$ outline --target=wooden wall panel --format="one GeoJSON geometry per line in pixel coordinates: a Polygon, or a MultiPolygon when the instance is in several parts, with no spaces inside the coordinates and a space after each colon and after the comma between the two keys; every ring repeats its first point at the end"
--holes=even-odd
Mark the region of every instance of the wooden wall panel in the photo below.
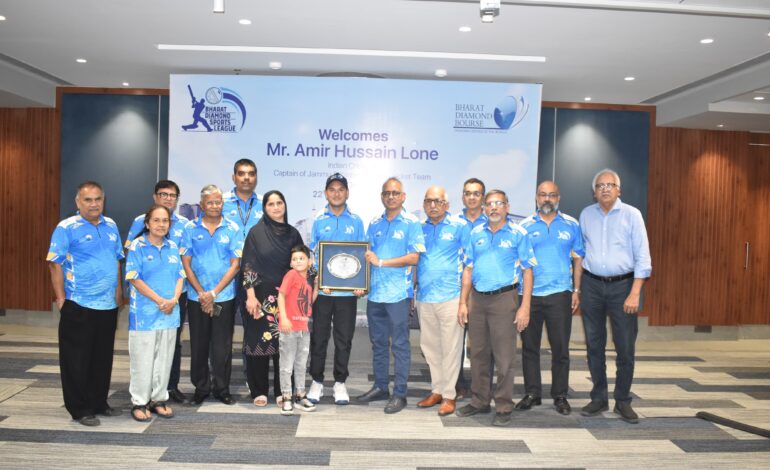
{"type": "Polygon", "coordinates": [[[50,310],[53,297],[45,259],[52,231],[58,221],[59,205],[59,177],[58,124],[55,110],[44,108],[25,108],[21,109],[1,108],[0,113],[0,184],[2,201],[0,208],[0,308],[8,308],[32,310],[50,310]]]}
{"type": "Polygon", "coordinates": [[[748,180],[745,216],[745,224],[748,228],[748,241],[750,245],[748,268],[744,272],[744,290],[739,320],[740,324],[770,324],[770,134],[751,134],[747,157],[748,180]]]}

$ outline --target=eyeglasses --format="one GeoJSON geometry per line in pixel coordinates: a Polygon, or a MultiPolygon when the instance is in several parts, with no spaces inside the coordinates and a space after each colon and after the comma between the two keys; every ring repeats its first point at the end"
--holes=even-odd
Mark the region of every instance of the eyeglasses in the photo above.
{"type": "Polygon", "coordinates": [[[554,199],[559,197],[559,193],[551,192],[552,193],[547,193],[542,192],[537,194],[537,196],[540,198],[549,198],[554,199]]]}
{"type": "Polygon", "coordinates": [[[610,190],[615,188],[619,186],[615,183],[609,182],[605,183],[598,183],[595,185],[595,189],[598,190],[610,190]]]}
{"type": "Polygon", "coordinates": [[[472,196],[476,197],[480,197],[482,196],[482,192],[478,191],[464,191],[463,194],[466,197],[470,197],[472,196]]]}
{"type": "Polygon", "coordinates": [[[175,200],[178,198],[178,194],[174,193],[163,192],[159,192],[155,194],[160,198],[163,199],[170,199],[175,200]]]}
{"type": "Polygon", "coordinates": [[[210,207],[218,207],[223,205],[223,201],[219,200],[214,200],[216,201],[207,201],[205,204],[205,206],[210,207]]]}
{"type": "Polygon", "coordinates": [[[382,191],[381,195],[382,195],[383,198],[387,198],[391,197],[395,198],[400,196],[403,193],[399,191],[382,191]]]}
{"type": "Polygon", "coordinates": [[[496,200],[492,201],[489,201],[485,203],[486,206],[493,207],[502,207],[507,204],[505,203],[507,202],[500,200],[496,200]]]}
{"type": "Polygon", "coordinates": [[[424,204],[424,205],[429,206],[434,205],[438,206],[442,206],[446,204],[447,201],[440,199],[429,199],[427,198],[423,200],[424,204]]]}

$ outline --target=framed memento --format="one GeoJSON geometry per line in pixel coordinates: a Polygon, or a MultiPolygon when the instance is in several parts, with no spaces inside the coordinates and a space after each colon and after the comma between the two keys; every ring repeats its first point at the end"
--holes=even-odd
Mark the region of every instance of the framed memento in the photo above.
{"type": "Polygon", "coordinates": [[[368,290],[370,279],[370,269],[364,255],[369,248],[369,242],[320,241],[318,248],[318,261],[319,289],[326,289],[347,291],[358,290],[368,290]]]}

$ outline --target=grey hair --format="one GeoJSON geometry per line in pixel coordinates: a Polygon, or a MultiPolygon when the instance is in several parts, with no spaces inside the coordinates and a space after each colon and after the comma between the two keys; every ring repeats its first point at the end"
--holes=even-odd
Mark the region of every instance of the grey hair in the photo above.
{"type": "Polygon", "coordinates": [[[615,171],[609,168],[605,168],[596,173],[592,181],[591,190],[594,191],[596,186],[596,183],[599,177],[604,174],[611,174],[615,178],[618,188],[622,187],[621,186],[621,182],[619,174],[615,171]]]}
{"type": "Polygon", "coordinates": [[[222,192],[221,189],[217,187],[217,186],[213,184],[210,184],[203,187],[200,193],[201,199],[212,194],[219,193],[221,196],[222,192]]]}
{"type": "Polygon", "coordinates": [[[383,191],[386,184],[392,181],[393,181],[397,182],[401,187],[401,188],[403,192],[404,186],[401,180],[398,178],[394,176],[390,176],[383,184],[382,187],[383,191]]]}
{"type": "Polygon", "coordinates": [[[503,190],[495,189],[493,189],[486,193],[484,201],[486,205],[486,203],[489,197],[493,195],[500,195],[502,196],[505,203],[508,204],[509,202],[508,198],[506,194],[503,190]]]}

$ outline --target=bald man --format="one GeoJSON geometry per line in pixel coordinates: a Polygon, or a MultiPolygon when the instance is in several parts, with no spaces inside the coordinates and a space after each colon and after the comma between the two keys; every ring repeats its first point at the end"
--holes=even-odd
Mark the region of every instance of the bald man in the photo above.
{"type": "Polygon", "coordinates": [[[449,202],[445,189],[438,186],[431,186],[424,195],[423,206],[427,219],[421,224],[427,251],[421,255],[417,266],[416,301],[420,323],[420,344],[431,374],[431,394],[416,404],[421,408],[429,408],[439,404],[438,415],[443,416],[455,413],[456,394],[455,383],[461,366],[460,353],[462,348],[464,329],[457,321],[464,257],[464,249],[470,238],[470,225],[462,218],[448,214],[449,202]]]}

